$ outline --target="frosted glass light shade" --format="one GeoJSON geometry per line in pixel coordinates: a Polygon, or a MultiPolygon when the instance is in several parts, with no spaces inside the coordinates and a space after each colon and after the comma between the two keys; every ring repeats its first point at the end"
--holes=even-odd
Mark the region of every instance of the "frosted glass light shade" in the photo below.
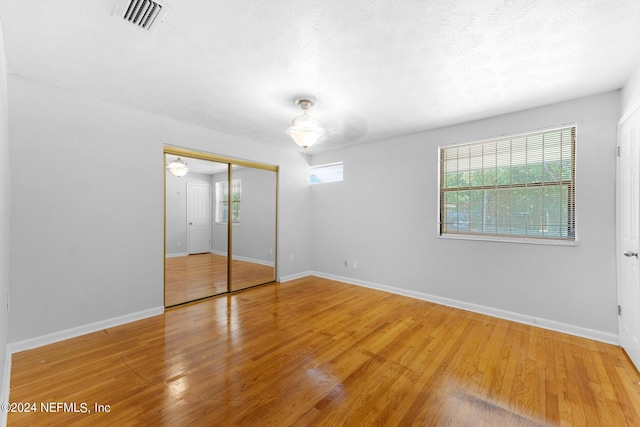
{"type": "Polygon", "coordinates": [[[320,137],[324,134],[324,129],[318,126],[318,123],[316,119],[308,115],[305,110],[304,114],[303,114],[294,118],[291,125],[287,130],[287,132],[300,147],[307,148],[315,144],[320,137]]]}
{"type": "Polygon", "coordinates": [[[189,169],[187,163],[182,160],[178,157],[177,159],[170,162],[167,166],[167,168],[174,176],[179,177],[186,175],[189,169]]]}

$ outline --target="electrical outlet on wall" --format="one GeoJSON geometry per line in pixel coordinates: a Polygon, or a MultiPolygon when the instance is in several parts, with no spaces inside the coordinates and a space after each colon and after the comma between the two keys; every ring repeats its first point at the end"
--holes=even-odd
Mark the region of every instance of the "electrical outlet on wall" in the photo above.
{"type": "Polygon", "coordinates": [[[358,267],[358,261],[354,260],[352,264],[354,269],[357,269],[358,267]]]}

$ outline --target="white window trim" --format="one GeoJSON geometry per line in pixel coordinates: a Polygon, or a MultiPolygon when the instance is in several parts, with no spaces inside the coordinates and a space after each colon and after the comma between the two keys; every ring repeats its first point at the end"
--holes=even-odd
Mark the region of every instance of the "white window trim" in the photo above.
{"type": "Polygon", "coordinates": [[[465,234],[453,234],[441,235],[438,226],[437,237],[446,240],[460,240],[483,241],[487,241],[507,243],[532,244],[537,245],[564,246],[568,246],[570,247],[578,245],[577,236],[575,240],[571,241],[567,240],[550,239],[540,238],[535,238],[499,236],[465,234]]]}

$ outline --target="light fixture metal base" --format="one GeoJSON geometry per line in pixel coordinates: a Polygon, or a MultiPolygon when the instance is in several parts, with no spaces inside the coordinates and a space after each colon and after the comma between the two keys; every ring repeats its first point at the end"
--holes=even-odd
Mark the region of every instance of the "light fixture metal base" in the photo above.
{"type": "Polygon", "coordinates": [[[312,106],[316,105],[317,101],[315,97],[310,95],[301,95],[293,98],[293,101],[296,106],[299,106],[304,109],[303,103],[308,103],[308,108],[312,107],[312,106]]]}

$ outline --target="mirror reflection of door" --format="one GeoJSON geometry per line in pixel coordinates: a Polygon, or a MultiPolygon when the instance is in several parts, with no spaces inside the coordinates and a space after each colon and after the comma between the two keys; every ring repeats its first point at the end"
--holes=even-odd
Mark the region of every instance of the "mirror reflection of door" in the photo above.
{"type": "Polygon", "coordinates": [[[187,182],[187,237],[189,250],[188,254],[199,254],[211,252],[211,186],[206,184],[187,182]]]}
{"type": "MultiPolygon", "coordinates": [[[[181,158],[188,163],[189,172],[183,176],[174,176],[168,169],[166,173],[165,216],[166,220],[165,287],[165,306],[171,306],[223,293],[228,292],[227,249],[227,240],[226,228],[219,229],[214,222],[215,206],[213,202],[214,193],[214,176],[228,173],[228,164],[185,157],[181,158]]],[[[165,154],[166,163],[176,159],[175,155],[165,154]]]]}
{"type": "Polygon", "coordinates": [[[275,281],[276,233],[276,172],[261,169],[232,165],[232,201],[231,210],[233,218],[232,231],[232,245],[231,290],[237,290],[275,281]]]}

